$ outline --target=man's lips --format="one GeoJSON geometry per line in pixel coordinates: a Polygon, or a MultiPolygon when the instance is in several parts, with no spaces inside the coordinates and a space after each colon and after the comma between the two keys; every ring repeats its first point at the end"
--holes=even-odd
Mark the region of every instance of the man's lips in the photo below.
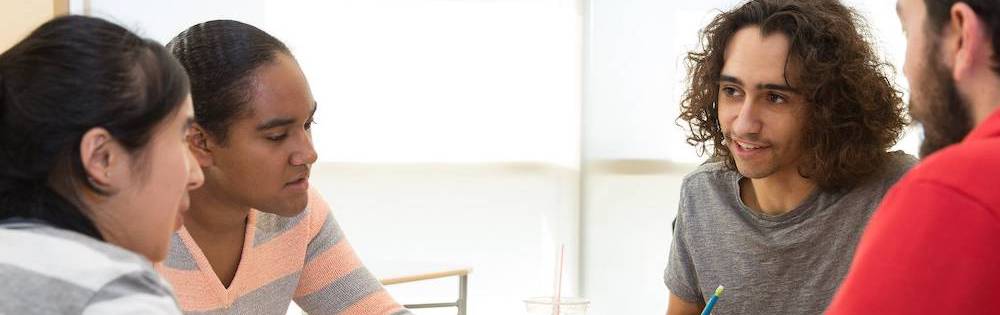
{"type": "Polygon", "coordinates": [[[733,143],[738,146],[742,149],[747,150],[752,150],[769,148],[771,146],[770,145],[762,143],[760,143],[745,141],[737,139],[732,139],[733,143]]]}

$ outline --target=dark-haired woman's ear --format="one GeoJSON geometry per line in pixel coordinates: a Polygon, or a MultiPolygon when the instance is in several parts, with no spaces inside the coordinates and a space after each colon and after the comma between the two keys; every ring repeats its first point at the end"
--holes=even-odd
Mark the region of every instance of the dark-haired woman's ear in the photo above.
{"type": "Polygon", "coordinates": [[[119,155],[124,154],[124,151],[118,148],[116,143],[108,131],[103,128],[98,127],[88,130],[83,136],[80,143],[80,156],[83,168],[88,180],[91,185],[105,193],[112,193],[116,190],[114,182],[115,176],[120,177],[128,175],[120,172],[115,172],[120,166],[115,163],[124,163],[119,155]]]}
{"type": "Polygon", "coordinates": [[[190,150],[201,167],[208,167],[213,165],[214,163],[211,153],[209,135],[196,123],[194,123],[189,132],[187,138],[190,150]]]}

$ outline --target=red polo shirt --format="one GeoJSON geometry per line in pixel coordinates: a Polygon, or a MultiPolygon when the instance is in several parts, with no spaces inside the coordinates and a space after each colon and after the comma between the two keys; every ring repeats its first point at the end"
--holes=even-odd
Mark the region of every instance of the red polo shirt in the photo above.
{"type": "Polygon", "coordinates": [[[1000,314],[1000,110],[996,110],[990,117],[977,127],[960,143],[941,150],[923,160],[891,189],[870,221],[857,250],[850,270],[826,314],[1000,314]]]}

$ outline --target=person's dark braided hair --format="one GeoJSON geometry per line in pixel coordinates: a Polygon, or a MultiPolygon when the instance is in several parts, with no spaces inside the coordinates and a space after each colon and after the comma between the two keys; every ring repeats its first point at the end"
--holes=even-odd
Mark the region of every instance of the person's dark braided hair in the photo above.
{"type": "Polygon", "coordinates": [[[279,52],[291,56],[289,49],[282,42],[265,32],[253,26],[233,20],[214,20],[192,26],[179,34],[168,43],[167,47],[180,62],[190,76],[192,97],[197,123],[221,143],[225,143],[228,135],[227,130],[233,122],[244,115],[249,114],[251,109],[246,106],[252,98],[251,84],[255,79],[254,72],[262,66],[273,63],[279,52]]]}

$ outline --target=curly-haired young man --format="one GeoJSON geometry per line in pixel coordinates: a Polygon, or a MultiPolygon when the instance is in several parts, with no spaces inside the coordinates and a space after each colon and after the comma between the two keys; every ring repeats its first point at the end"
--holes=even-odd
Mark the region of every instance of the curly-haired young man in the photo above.
{"type": "Polygon", "coordinates": [[[718,285],[727,287],[713,314],[819,314],[825,309],[847,271],[858,241],[866,223],[887,190],[917,161],[901,152],[888,152],[906,125],[900,94],[886,77],[892,68],[880,59],[868,41],[862,19],[855,12],[835,0],[752,0],[719,15],[702,32],[702,48],[688,55],[690,85],[682,101],[680,119],[690,127],[689,143],[711,153],[711,159],[684,179],[665,279],[670,295],[668,314],[697,314],[718,285]]]}

